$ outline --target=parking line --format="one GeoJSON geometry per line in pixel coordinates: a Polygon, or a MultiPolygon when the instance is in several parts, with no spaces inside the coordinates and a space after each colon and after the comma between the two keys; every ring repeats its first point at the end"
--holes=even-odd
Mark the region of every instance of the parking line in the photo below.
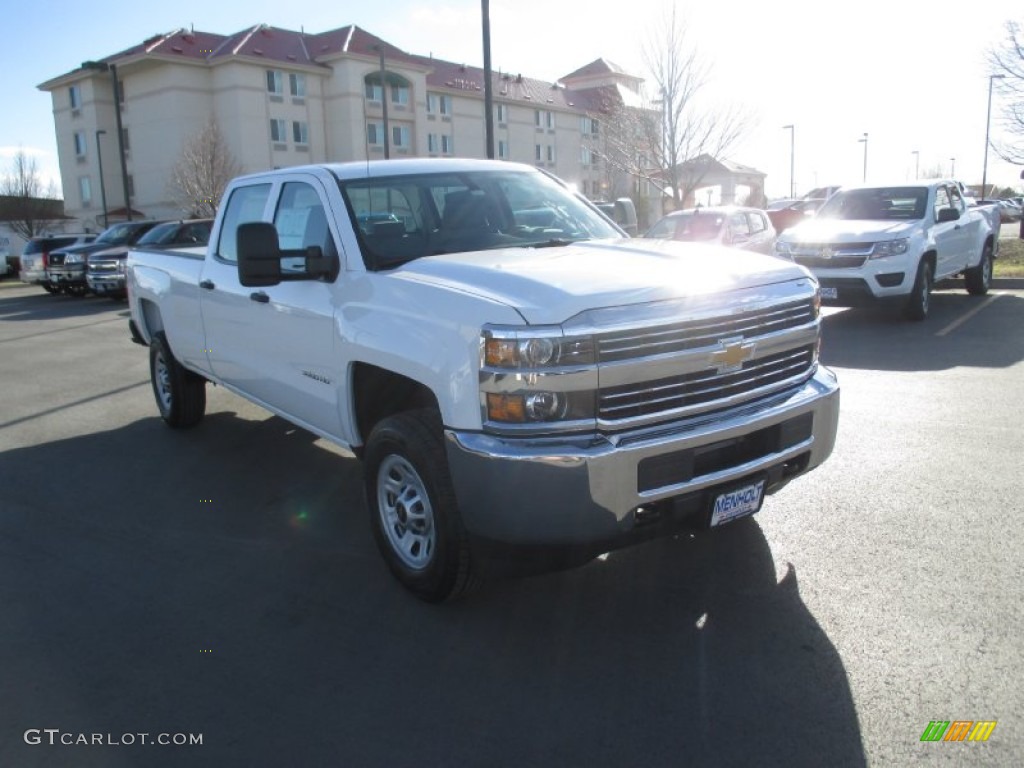
{"type": "Polygon", "coordinates": [[[935,334],[937,336],[944,336],[953,331],[1004,294],[998,293],[993,293],[981,304],[975,307],[957,319],[935,334]]]}

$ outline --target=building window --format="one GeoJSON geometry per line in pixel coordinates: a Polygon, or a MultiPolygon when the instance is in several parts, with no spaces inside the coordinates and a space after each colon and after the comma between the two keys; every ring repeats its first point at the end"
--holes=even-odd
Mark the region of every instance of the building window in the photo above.
{"type": "Polygon", "coordinates": [[[128,128],[122,128],[122,137],[123,147],[125,152],[129,152],[131,148],[129,137],[128,128]]]}
{"type": "Polygon", "coordinates": [[[116,85],[116,89],[118,97],[118,103],[123,104],[125,100],[124,85],[123,80],[118,79],[116,85]]]}
{"type": "Polygon", "coordinates": [[[508,107],[505,103],[500,103],[496,105],[496,118],[498,123],[507,123],[508,119],[508,107]]]}
{"type": "Polygon", "coordinates": [[[91,184],[90,177],[87,176],[79,177],[79,186],[81,201],[83,207],[89,207],[92,202],[91,184]]]}
{"type": "Polygon", "coordinates": [[[590,147],[582,146],[581,149],[581,154],[580,161],[582,165],[587,166],[591,165],[593,161],[593,152],[590,147]]]}
{"type": "Polygon", "coordinates": [[[308,125],[306,122],[298,121],[292,121],[293,139],[296,144],[304,145],[308,144],[308,125]]]}
{"type": "Polygon", "coordinates": [[[448,95],[433,93],[429,93],[427,97],[427,112],[431,114],[451,115],[452,111],[451,101],[451,97],[448,95]]]}
{"type": "Polygon", "coordinates": [[[370,145],[383,145],[384,137],[383,125],[379,123],[374,123],[372,122],[367,124],[367,140],[370,145]]]}
{"type": "Polygon", "coordinates": [[[83,158],[86,156],[87,146],[86,134],[82,131],[78,131],[74,133],[74,145],[76,157],[83,158]]]}
{"type": "Polygon", "coordinates": [[[126,178],[127,180],[127,187],[129,198],[133,198],[135,195],[134,179],[133,175],[128,174],[126,178]]]}
{"type": "Polygon", "coordinates": [[[599,132],[598,128],[599,124],[599,120],[586,116],[580,117],[580,131],[585,136],[597,136],[599,132]]]}
{"type": "Polygon", "coordinates": [[[400,105],[407,105],[409,102],[410,91],[409,87],[404,85],[396,86],[391,86],[391,100],[393,104],[400,105]]]}
{"type": "Polygon", "coordinates": [[[433,133],[427,134],[427,145],[428,153],[438,153],[438,135],[433,133]]]}
{"type": "Polygon", "coordinates": [[[289,78],[290,92],[293,97],[305,97],[306,93],[306,82],[304,74],[290,73],[289,78]]]}
{"type": "Polygon", "coordinates": [[[548,145],[546,149],[547,161],[548,163],[553,164],[555,163],[555,147],[552,145],[548,145]]]}
{"type": "Polygon", "coordinates": [[[535,126],[538,128],[543,128],[554,129],[554,116],[552,112],[548,110],[535,109],[535,126]]]}
{"type": "Polygon", "coordinates": [[[543,147],[539,144],[535,144],[535,162],[540,163],[543,159],[543,147]]]}
{"type": "Polygon", "coordinates": [[[498,140],[498,158],[504,160],[509,159],[509,151],[508,142],[505,140],[498,140]]]}
{"type": "Polygon", "coordinates": [[[270,119],[270,129],[271,141],[277,143],[282,143],[287,141],[287,128],[286,121],[282,119],[270,119]]]}
{"type": "Polygon", "coordinates": [[[454,151],[453,142],[453,138],[449,135],[441,135],[441,143],[442,153],[447,155],[451,155],[454,151]]]}
{"type": "Polygon", "coordinates": [[[380,84],[369,82],[365,82],[365,97],[369,100],[378,102],[382,101],[382,87],[380,84]]]}
{"type": "Polygon", "coordinates": [[[407,148],[409,145],[410,137],[409,126],[392,126],[392,144],[397,148],[407,148]]]}
{"type": "Polygon", "coordinates": [[[282,72],[274,70],[266,70],[267,89],[268,93],[279,96],[283,94],[283,77],[282,72]]]}
{"type": "Polygon", "coordinates": [[[80,86],[74,85],[69,87],[69,97],[71,109],[76,110],[80,108],[81,104],[81,93],[80,86]]]}

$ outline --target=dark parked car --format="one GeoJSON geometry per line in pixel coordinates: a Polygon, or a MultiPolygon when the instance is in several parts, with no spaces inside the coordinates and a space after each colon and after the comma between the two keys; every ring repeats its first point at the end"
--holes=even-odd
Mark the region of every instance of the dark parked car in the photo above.
{"type": "Polygon", "coordinates": [[[646,238],[672,239],[693,242],[715,243],[769,254],[773,253],[776,232],[765,211],[753,208],[725,206],[721,207],[699,207],[670,213],[657,222],[644,234],[646,238]]]}
{"type": "Polygon", "coordinates": [[[55,293],[60,290],[48,281],[46,272],[49,262],[50,253],[61,249],[90,243],[96,238],[96,234],[82,233],[67,233],[69,234],[50,235],[31,238],[26,244],[21,255],[21,281],[28,284],[38,284],[50,293],[55,293]]]}
{"type": "Polygon", "coordinates": [[[777,233],[781,233],[790,227],[794,226],[811,216],[825,203],[825,198],[812,198],[792,201],[784,206],[768,210],[767,214],[777,233]]]}
{"type": "Polygon", "coordinates": [[[89,290],[86,272],[89,257],[93,255],[107,257],[120,263],[120,279],[118,283],[116,268],[111,282],[119,284],[121,294],[124,290],[124,265],[128,249],[133,245],[147,232],[162,221],[147,220],[126,222],[112,225],[102,233],[90,244],[61,249],[51,253],[46,273],[50,283],[58,289],[74,296],[84,296],[89,290]]]}

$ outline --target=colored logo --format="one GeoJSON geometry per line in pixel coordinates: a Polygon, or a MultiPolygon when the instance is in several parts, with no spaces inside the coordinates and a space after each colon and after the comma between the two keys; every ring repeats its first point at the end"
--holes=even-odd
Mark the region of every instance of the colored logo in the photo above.
{"type": "Polygon", "coordinates": [[[744,362],[753,358],[756,345],[752,342],[744,343],[742,337],[717,340],[721,348],[710,354],[710,362],[719,374],[741,369],[744,362]]]}
{"type": "Polygon", "coordinates": [[[941,741],[972,741],[983,742],[988,740],[997,724],[997,721],[930,721],[921,736],[920,741],[936,742],[941,741]]]}

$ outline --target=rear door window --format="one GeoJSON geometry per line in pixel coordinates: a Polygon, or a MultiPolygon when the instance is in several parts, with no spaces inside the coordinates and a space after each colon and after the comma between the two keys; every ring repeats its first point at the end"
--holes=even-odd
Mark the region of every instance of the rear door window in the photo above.
{"type": "Polygon", "coordinates": [[[240,224],[261,221],[271,189],[271,184],[265,183],[235,188],[229,198],[223,219],[216,254],[222,260],[232,263],[237,263],[237,231],[240,224]]]}

